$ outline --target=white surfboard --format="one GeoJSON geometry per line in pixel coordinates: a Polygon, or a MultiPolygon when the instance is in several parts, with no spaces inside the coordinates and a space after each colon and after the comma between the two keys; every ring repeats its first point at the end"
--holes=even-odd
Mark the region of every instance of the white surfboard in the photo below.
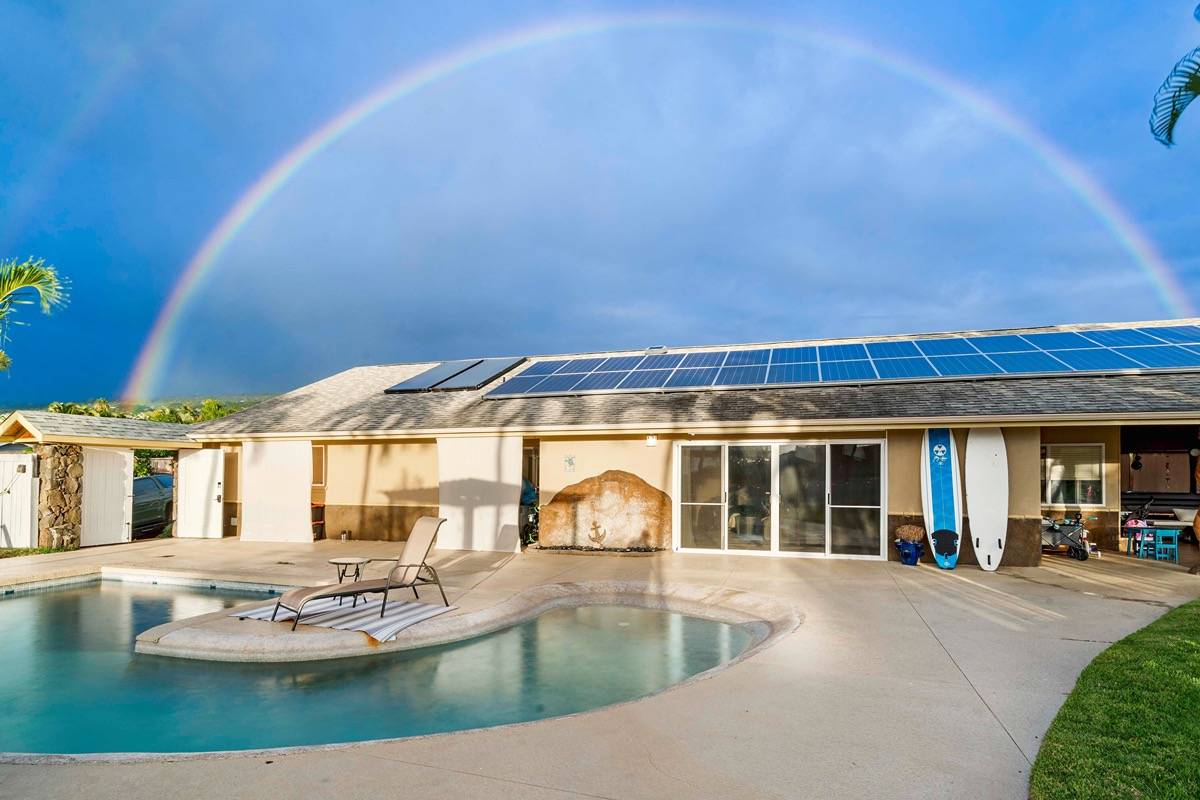
{"type": "Polygon", "coordinates": [[[1008,464],[1004,438],[1000,428],[972,428],[968,434],[965,458],[965,478],[966,498],[972,543],[981,568],[993,572],[1000,564],[1005,544],[1008,521],[1008,464]]]}
{"type": "Polygon", "coordinates": [[[962,519],[962,497],[959,464],[956,444],[950,428],[930,428],[925,431],[922,444],[921,469],[923,510],[927,537],[935,561],[942,569],[954,569],[961,549],[962,519]]]}

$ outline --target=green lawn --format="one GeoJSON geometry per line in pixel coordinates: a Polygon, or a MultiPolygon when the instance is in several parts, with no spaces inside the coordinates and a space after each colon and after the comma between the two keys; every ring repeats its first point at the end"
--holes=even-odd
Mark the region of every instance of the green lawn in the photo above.
{"type": "Polygon", "coordinates": [[[38,547],[40,548],[0,548],[0,558],[5,558],[29,555],[53,553],[58,552],[64,552],[65,548],[38,547]]]}
{"type": "Polygon", "coordinates": [[[1034,800],[1132,798],[1194,799],[1200,797],[1200,600],[1172,610],[1157,621],[1109,647],[1086,668],[1047,733],[1033,768],[1030,797],[1034,800]]]}

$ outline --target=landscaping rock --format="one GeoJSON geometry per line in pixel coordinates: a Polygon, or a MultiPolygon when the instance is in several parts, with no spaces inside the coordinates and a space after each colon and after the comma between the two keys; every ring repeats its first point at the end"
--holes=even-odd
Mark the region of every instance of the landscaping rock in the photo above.
{"type": "Polygon", "coordinates": [[[619,470],[611,470],[563,488],[540,512],[539,542],[542,547],[576,547],[588,549],[665,549],[671,545],[671,502],[669,496],[632,473],[619,470]]]}

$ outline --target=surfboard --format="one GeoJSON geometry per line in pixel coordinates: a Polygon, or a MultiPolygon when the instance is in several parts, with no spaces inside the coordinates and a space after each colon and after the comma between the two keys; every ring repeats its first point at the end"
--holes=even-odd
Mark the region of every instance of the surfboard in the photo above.
{"type": "Polygon", "coordinates": [[[943,569],[953,569],[956,565],[961,543],[962,500],[960,475],[957,448],[949,428],[930,428],[925,431],[922,442],[921,473],[923,510],[927,537],[936,563],[943,569]]]}
{"type": "Polygon", "coordinates": [[[965,484],[967,508],[970,524],[970,534],[979,565],[985,571],[994,571],[1000,564],[1005,543],[1008,519],[1008,465],[1004,438],[1000,428],[972,428],[968,434],[965,456],[965,484]]]}

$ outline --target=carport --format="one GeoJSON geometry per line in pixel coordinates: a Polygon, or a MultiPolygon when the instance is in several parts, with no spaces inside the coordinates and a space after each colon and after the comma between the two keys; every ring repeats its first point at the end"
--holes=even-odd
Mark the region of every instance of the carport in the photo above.
{"type": "Polygon", "coordinates": [[[201,446],[187,437],[187,425],[133,419],[85,416],[42,411],[17,411],[0,420],[0,443],[10,442],[27,445],[33,453],[4,455],[6,463],[0,466],[1,490],[9,487],[0,505],[0,528],[5,529],[5,540],[0,546],[46,547],[64,545],[94,546],[132,541],[134,449],[197,450],[201,446]]]}

